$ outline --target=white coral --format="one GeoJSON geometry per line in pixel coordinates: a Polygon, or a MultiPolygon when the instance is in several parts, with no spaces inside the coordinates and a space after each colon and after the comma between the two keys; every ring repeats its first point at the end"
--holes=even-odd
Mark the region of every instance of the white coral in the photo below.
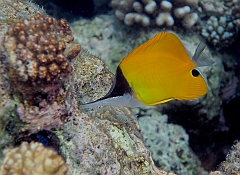
{"type": "Polygon", "coordinates": [[[195,25],[198,21],[198,14],[192,9],[197,8],[198,0],[171,1],[163,0],[111,0],[111,6],[116,9],[115,14],[118,19],[123,20],[126,25],[133,25],[136,23],[145,26],[154,25],[172,27],[177,19],[180,22],[184,28],[190,28],[195,25]]]}
{"type": "Polygon", "coordinates": [[[166,12],[162,12],[164,13],[160,13],[157,17],[156,20],[156,24],[159,26],[165,25],[168,26],[172,26],[174,24],[174,20],[172,16],[168,13],[166,12]]]}

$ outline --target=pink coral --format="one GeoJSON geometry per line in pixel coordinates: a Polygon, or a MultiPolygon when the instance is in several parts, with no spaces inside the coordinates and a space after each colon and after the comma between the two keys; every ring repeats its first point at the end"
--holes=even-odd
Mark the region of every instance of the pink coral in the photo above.
{"type": "Polygon", "coordinates": [[[46,100],[44,100],[38,105],[41,107],[38,107],[34,106],[28,109],[21,103],[18,105],[17,112],[21,120],[28,123],[23,129],[22,127],[22,131],[29,130],[32,132],[36,132],[43,129],[49,130],[53,128],[57,128],[62,126],[63,122],[63,116],[67,116],[67,110],[65,105],[60,105],[55,102],[52,104],[48,104],[46,100]]]}

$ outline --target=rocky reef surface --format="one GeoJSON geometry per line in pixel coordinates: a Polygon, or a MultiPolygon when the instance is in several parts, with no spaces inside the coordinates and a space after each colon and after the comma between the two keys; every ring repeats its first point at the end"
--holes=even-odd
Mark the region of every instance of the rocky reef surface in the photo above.
{"type": "MultiPolygon", "coordinates": [[[[113,14],[97,16],[90,20],[81,19],[70,24],[65,20],[58,20],[46,14],[43,9],[28,1],[3,0],[1,3],[0,36],[1,53],[0,76],[0,126],[1,174],[8,174],[14,171],[32,172],[30,166],[17,168],[11,163],[15,158],[21,162],[22,157],[35,157],[31,150],[37,149],[36,154],[39,154],[38,150],[44,150],[50,158],[46,160],[42,159],[38,162],[42,168],[38,173],[52,171],[51,175],[59,172],[70,175],[79,174],[175,174],[208,174],[203,168],[210,170],[216,169],[203,164],[213,165],[218,155],[210,154],[203,159],[197,149],[205,146],[201,142],[198,147],[194,147],[190,144],[195,141],[192,135],[200,135],[208,141],[213,134],[211,130],[223,132],[228,129],[223,114],[222,105],[234,96],[237,90],[238,78],[234,73],[237,63],[232,56],[220,52],[211,48],[204,54],[215,61],[215,65],[201,69],[208,82],[209,92],[205,97],[188,102],[180,102],[176,101],[155,107],[129,109],[122,107],[100,107],[82,110],[79,105],[99,98],[105,95],[111,86],[113,79],[113,74],[119,62],[136,47],[155,35],[163,28],[145,26],[136,32],[137,27],[124,25],[113,14]],[[173,121],[181,120],[185,129],[180,125],[167,123],[173,121]],[[185,126],[193,121],[197,129],[185,126]],[[44,144],[35,149],[34,142],[40,142],[44,144]],[[52,168],[45,164],[56,162],[56,166],[52,168]],[[11,155],[21,149],[19,157],[11,155]],[[197,127],[203,127],[208,124],[204,132],[197,127]],[[213,123],[209,128],[209,123],[213,123]]],[[[230,153],[231,157],[227,158],[226,162],[221,164],[220,170],[209,174],[227,174],[232,172],[236,173],[237,166],[233,164],[238,156],[239,146],[236,144],[230,153]]],[[[191,32],[185,33],[172,26],[192,55],[201,39],[199,36],[191,32]]],[[[207,6],[209,2],[195,1],[205,10],[211,14],[224,14],[214,12],[210,13],[207,6]]],[[[223,18],[216,18],[210,17],[209,25],[214,25],[214,21],[222,23],[223,18]]],[[[201,18],[201,14],[193,3],[190,14],[196,11],[201,18]]],[[[185,23],[181,23],[184,27],[200,31],[195,23],[191,27],[187,27],[185,23]]],[[[223,145],[222,152],[229,152],[229,147],[223,145]]],[[[228,40],[227,45],[233,42],[232,38],[228,40]]],[[[212,29],[222,31],[218,26],[212,29]]],[[[227,12],[237,14],[237,10],[227,12]]],[[[233,25],[238,25],[235,17],[233,25]]],[[[230,28],[230,32],[236,32],[234,28],[230,28]]],[[[227,23],[233,20],[227,18],[227,23]]],[[[206,32],[212,32],[208,27],[206,32]]],[[[216,47],[216,42],[210,39],[216,47]]],[[[154,11],[154,5],[150,6],[154,11]]],[[[33,164],[31,168],[37,168],[33,164]]],[[[225,23],[225,27],[229,25],[225,23]]]]}

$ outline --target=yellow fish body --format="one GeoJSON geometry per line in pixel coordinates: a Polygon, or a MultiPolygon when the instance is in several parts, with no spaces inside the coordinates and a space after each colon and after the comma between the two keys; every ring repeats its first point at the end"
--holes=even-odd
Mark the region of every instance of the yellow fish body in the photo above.
{"type": "Polygon", "coordinates": [[[109,92],[102,98],[92,102],[82,105],[82,107],[90,107],[102,105],[115,106],[125,106],[129,107],[148,106],[159,104],[175,99],[180,100],[192,100],[206,94],[208,89],[207,84],[201,73],[197,68],[197,64],[202,65],[198,59],[201,53],[204,49],[206,45],[200,44],[192,58],[179,39],[176,35],[170,32],[159,32],[156,36],[140,46],[122,60],[117,69],[114,82],[109,92]]]}

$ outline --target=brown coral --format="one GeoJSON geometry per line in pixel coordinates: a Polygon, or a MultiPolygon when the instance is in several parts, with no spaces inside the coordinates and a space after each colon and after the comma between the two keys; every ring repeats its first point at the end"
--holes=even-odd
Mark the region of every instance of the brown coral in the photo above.
{"type": "Polygon", "coordinates": [[[12,149],[6,149],[5,148],[4,153],[6,157],[1,168],[0,175],[8,175],[12,174],[23,175],[28,175],[32,174],[39,175],[66,175],[68,169],[62,157],[56,152],[52,149],[50,148],[46,148],[40,143],[35,142],[31,142],[30,144],[26,142],[23,142],[19,147],[12,149]]]}
{"type": "Polygon", "coordinates": [[[80,51],[80,45],[78,44],[71,43],[74,39],[72,33],[68,24],[66,20],[62,19],[59,21],[51,17],[45,17],[39,14],[36,15],[36,16],[19,22],[10,27],[7,32],[4,41],[4,45],[5,49],[6,61],[10,70],[9,77],[15,81],[26,82],[31,82],[32,84],[36,84],[55,81],[62,77],[66,77],[72,70],[70,63],[69,65],[70,60],[76,57],[80,51]]]}
{"type": "Polygon", "coordinates": [[[25,18],[31,17],[39,13],[43,14],[47,14],[46,13],[43,8],[42,8],[35,3],[30,2],[32,1],[12,0],[1,0],[0,3],[1,8],[0,11],[0,17],[1,15],[0,22],[0,35],[3,36],[6,32],[9,26],[16,22],[17,22],[25,18]]]}

